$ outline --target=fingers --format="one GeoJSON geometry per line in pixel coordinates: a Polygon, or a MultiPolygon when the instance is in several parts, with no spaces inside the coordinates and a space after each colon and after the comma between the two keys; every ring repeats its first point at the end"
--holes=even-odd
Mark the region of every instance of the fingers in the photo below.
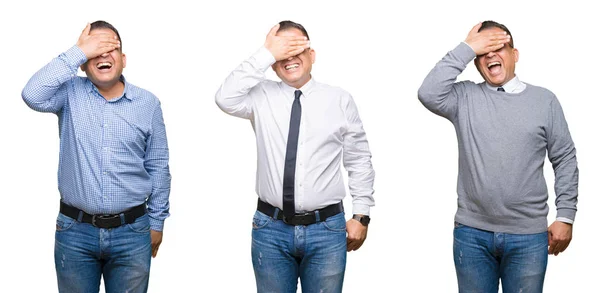
{"type": "Polygon", "coordinates": [[[555,240],[551,241],[552,244],[550,245],[548,254],[552,254],[556,256],[560,253],[564,252],[570,243],[571,242],[567,240],[565,241],[553,241],[555,240]]]}
{"type": "Polygon", "coordinates": [[[152,256],[154,259],[157,255],[160,244],[161,243],[153,243],[152,246],[152,256]]]}
{"type": "Polygon", "coordinates": [[[353,239],[347,238],[347,252],[358,250],[362,245],[364,243],[364,239],[361,240],[357,239],[353,239]]]}
{"type": "Polygon", "coordinates": [[[305,49],[304,47],[301,47],[297,49],[294,49],[290,51],[286,54],[286,58],[292,57],[298,55],[302,53],[305,49]]]}

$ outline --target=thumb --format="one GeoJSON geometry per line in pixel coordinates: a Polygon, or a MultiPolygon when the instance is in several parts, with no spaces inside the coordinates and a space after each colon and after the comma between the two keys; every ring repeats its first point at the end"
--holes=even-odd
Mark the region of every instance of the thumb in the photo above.
{"type": "Polygon", "coordinates": [[[89,35],[91,27],[91,24],[89,23],[88,22],[86,26],[82,32],[82,36],[84,36],[89,35]]]}
{"type": "Polygon", "coordinates": [[[479,22],[478,24],[474,26],[470,32],[470,34],[474,34],[478,32],[478,31],[481,27],[482,26],[482,22],[479,22]]]}
{"type": "Polygon", "coordinates": [[[274,26],[269,32],[268,36],[275,36],[280,26],[280,24],[278,24],[274,26]]]}

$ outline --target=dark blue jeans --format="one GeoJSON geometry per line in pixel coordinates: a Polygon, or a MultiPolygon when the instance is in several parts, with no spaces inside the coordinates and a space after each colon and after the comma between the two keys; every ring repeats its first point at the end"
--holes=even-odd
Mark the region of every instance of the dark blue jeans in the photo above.
{"type": "Polygon", "coordinates": [[[147,292],[151,258],[151,244],[149,219],[147,214],[139,218],[133,223],[110,229],[97,228],[90,224],[79,222],[59,213],[56,224],[55,245],[55,264],[57,275],[59,292],[64,293],[99,293],[100,279],[103,274],[106,293],[127,292],[131,293],[142,292],[147,292]]]}
{"type": "Polygon", "coordinates": [[[252,257],[258,292],[263,293],[269,292],[278,293],[296,293],[298,278],[300,278],[302,291],[308,293],[316,292],[329,293],[335,293],[342,292],[342,288],[346,261],[346,223],[343,212],[330,218],[325,221],[306,226],[291,226],[257,211],[254,215],[252,237],[252,257]]]}
{"type": "Polygon", "coordinates": [[[497,233],[481,230],[456,223],[454,231],[454,259],[460,293],[498,293],[499,280],[502,280],[502,293],[538,293],[542,292],[548,256],[548,239],[547,232],[532,234],[517,234],[497,233]]]}

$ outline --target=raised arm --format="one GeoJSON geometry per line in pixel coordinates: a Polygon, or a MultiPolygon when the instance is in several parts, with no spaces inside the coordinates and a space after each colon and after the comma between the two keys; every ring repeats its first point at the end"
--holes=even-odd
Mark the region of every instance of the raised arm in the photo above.
{"type": "Polygon", "coordinates": [[[98,34],[90,36],[90,24],[88,24],[80,36],[77,44],[65,52],[61,54],[33,75],[26,85],[22,92],[22,97],[26,104],[35,111],[56,113],[60,111],[64,105],[67,98],[68,92],[67,82],[76,77],[78,68],[88,60],[95,57],[111,51],[119,46],[118,40],[112,38],[107,34],[98,34]]]}
{"type": "Polygon", "coordinates": [[[225,112],[231,115],[247,119],[251,117],[252,113],[252,104],[251,89],[264,80],[266,70],[277,61],[286,59],[296,55],[308,48],[308,42],[305,37],[281,37],[276,35],[279,28],[279,24],[271,29],[267,36],[264,46],[258,50],[255,54],[238,66],[225,80],[217,92],[215,98],[217,105],[225,112]]]}
{"type": "Polygon", "coordinates": [[[464,83],[456,83],[457,78],[471,61],[477,56],[502,48],[504,44],[510,41],[510,35],[489,30],[478,31],[481,26],[480,22],[470,31],[465,41],[459,44],[456,48],[449,52],[436,65],[427,76],[418,91],[418,95],[419,99],[424,106],[432,112],[453,121],[457,113],[458,105],[458,98],[464,94],[464,83]]]}

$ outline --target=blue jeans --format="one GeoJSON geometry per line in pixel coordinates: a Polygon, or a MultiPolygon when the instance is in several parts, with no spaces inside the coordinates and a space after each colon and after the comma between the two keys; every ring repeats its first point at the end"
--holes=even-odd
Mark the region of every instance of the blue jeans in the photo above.
{"type": "Polygon", "coordinates": [[[100,279],[103,274],[106,293],[127,292],[131,293],[147,291],[151,258],[151,244],[149,218],[147,214],[139,218],[133,223],[110,229],[97,228],[90,224],[83,223],[59,213],[56,223],[55,244],[55,263],[59,292],[63,293],[78,293],[99,292],[100,279]]]}
{"type": "Polygon", "coordinates": [[[517,234],[497,233],[481,230],[456,223],[454,231],[454,259],[460,293],[497,293],[499,286],[499,278],[502,282],[502,293],[535,293],[542,292],[548,256],[548,239],[547,232],[532,234],[517,234]]]}
{"type": "Polygon", "coordinates": [[[254,215],[252,237],[252,258],[258,293],[296,293],[298,278],[300,278],[303,292],[311,293],[313,292],[332,293],[342,292],[342,288],[346,262],[346,223],[343,212],[329,218],[325,221],[305,226],[291,226],[257,211],[254,215]]]}

